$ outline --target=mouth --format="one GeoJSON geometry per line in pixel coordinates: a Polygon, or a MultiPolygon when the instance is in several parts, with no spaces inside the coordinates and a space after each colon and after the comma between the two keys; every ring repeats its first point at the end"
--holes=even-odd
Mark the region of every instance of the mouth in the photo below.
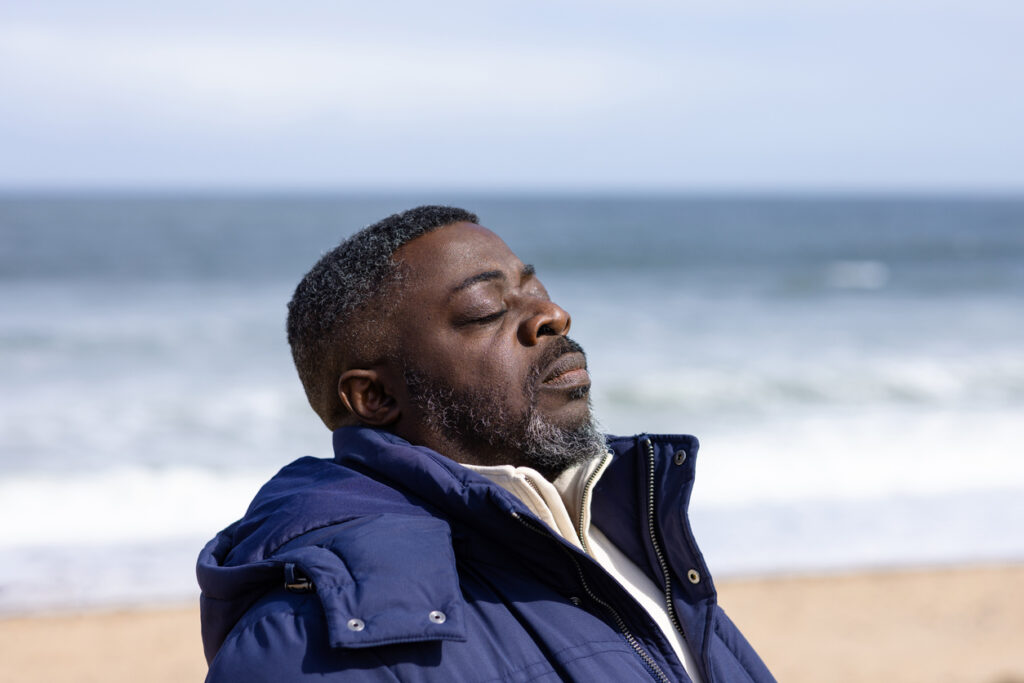
{"type": "Polygon", "coordinates": [[[549,367],[541,383],[541,387],[558,388],[573,388],[590,384],[590,378],[587,369],[585,356],[580,352],[569,352],[556,359],[549,367]]]}

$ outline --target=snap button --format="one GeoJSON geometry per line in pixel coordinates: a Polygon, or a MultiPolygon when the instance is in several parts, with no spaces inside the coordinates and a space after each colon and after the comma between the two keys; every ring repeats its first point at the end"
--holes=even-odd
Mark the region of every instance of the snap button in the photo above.
{"type": "Polygon", "coordinates": [[[675,453],[674,458],[674,463],[677,465],[682,465],[686,460],[687,456],[687,452],[681,449],[675,453]]]}
{"type": "Polygon", "coordinates": [[[440,624],[444,623],[446,620],[446,616],[443,612],[436,610],[429,612],[429,618],[433,623],[440,624]]]}
{"type": "Polygon", "coordinates": [[[687,577],[689,581],[693,584],[699,583],[701,579],[700,574],[694,569],[690,569],[687,573],[687,577]]]}
{"type": "Polygon", "coordinates": [[[356,632],[361,631],[365,629],[365,623],[360,619],[356,618],[352,618],[347,622],[347,626],[349,630],[356,632]]]}

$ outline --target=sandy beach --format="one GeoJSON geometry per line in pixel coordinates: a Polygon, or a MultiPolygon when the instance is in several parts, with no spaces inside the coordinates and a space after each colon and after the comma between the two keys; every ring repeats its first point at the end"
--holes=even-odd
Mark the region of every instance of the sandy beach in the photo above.
{"type": "MultiPolygon", "coordinates": [[[[830,682],[1024,683],[1024,565],[948,569],[908,570],[808,577],[781,577],[719,581],[720,601],[783,683],[830,682]]],[[[86,614],[0,618],[0,681],[26,683],[149,681],[155,683],[202,680],[206,670],[199,638],[198,609],[192,606],[86,614]]]]}

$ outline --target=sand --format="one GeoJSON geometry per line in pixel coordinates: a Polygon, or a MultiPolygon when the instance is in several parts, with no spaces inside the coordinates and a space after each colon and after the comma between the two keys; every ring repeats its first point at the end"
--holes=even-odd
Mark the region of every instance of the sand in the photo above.
{"type": "MultiPolygon", "coordinates": [[[[847,575],[719,581],[720,601],[754,644],[781,683],[828,682],[1024,683],[1024,566],[860,573],[847,575]]],[[[0,619],[0,682],[174,682],[202,680],[206,669],[199,638],[198,611],[194,606],[116,612],[0,619]]]]}
{"type": "Polygon", "coordinates": [[[720,602],[757,649],[780,682],[787,682],[986,683],[1024,683],[1024,566],[997,568],[893,572],[824,577],[733,581],[720,586],[720,602]]]}

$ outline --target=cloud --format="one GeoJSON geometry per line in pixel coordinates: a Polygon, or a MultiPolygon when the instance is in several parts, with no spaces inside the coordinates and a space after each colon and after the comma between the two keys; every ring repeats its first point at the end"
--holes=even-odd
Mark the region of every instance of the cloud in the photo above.
{"type": "Polygon", "coordinates": [[[143,35],[113,32],[78,32],[21,25],[0,29],[0,60],[19,66],[1,77],[7,94],[22,93],[24,100],[42,99],[59,108],[66,99],[98,115],[122,116],[127,112],[201,125],[243,125],[249,128],[288,125],[326,112],[361,121],[397,122],[488,115],[538,119],[595,107],[623,96],[623,83],[634,93],[657,86],[632,58],[549,46],[526,51],[476,48],[469,52],[459,45],[441,43],[428,46],[377,40],[314,41],[282,37],[187,34],[143,35]]]}
{"type": "Polygon", "coordinates": [[[756,186],[945,185],[1022,187],[1020,120],[1024,113],[1018,74],[1024,70],[1024,51],[1015,31],[1024,11],[1003,1],[985,0],[968,7],[946,0],[923,7],[909,0],[880,3],[726,0],[720,3],[609,0],[491,4],[474,2],[358,4],[313,1],[301,11],[261,0],[207,5],[190,0],[159,7],[102,0],[86,5],[58,1],[4,8],[0,25],[0,133],[7,143],[0,165],[0,184],[81,178],[141,182],[387,182],[392,177],[409,184],[756,186]]]}

